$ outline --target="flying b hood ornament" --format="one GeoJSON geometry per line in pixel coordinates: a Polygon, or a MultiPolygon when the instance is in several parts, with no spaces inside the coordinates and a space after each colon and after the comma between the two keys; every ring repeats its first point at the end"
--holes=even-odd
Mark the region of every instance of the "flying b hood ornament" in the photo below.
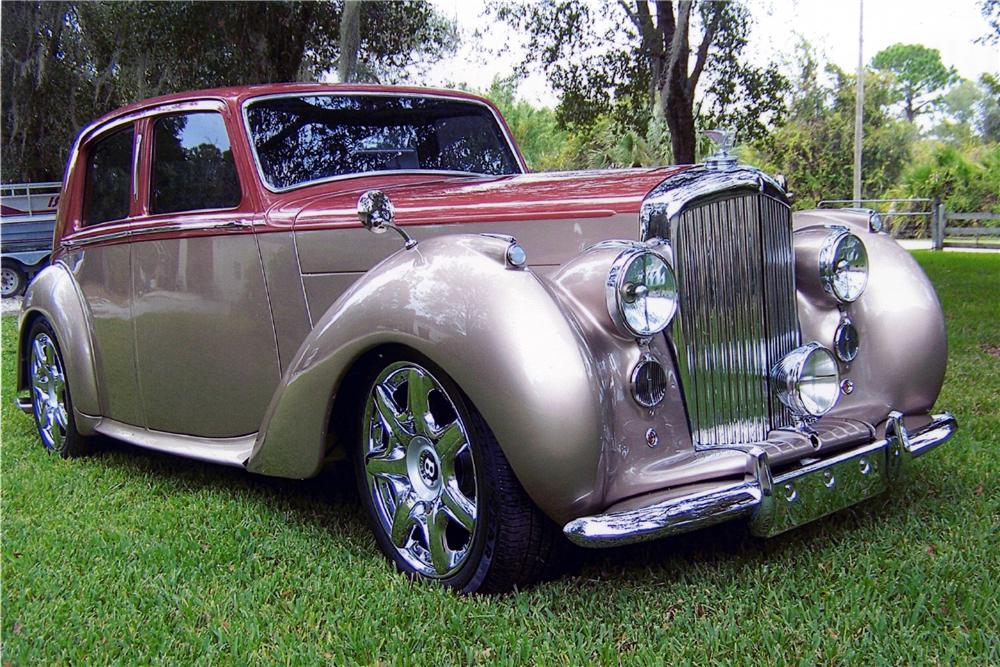
{"type": "Polygon", "coordinates": [[[721,129],[707,130],[703,133],[717,146],[717,152],[706,160],[706,166],[717,169],[727,169],[737,166],[737,161],[736,156],[732,154],[732,150],[735,144],[736,134],[734,129],[730,128],[725,128],[721,129]]]}

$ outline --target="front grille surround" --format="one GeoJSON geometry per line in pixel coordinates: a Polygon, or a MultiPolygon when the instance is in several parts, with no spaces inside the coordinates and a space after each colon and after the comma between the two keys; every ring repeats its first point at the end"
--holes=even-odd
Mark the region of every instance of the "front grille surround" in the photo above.
{"type": "Polygon", "coordinates": [[[792,425],[792,416],[771,390],[768,379],[770,371],[781,358],[800,344],[800,334],[796,304],[790,208],[780,193],[756,188],[714,193],[691,202],[670,220],[670,237],[673,247],[680,303],[672,332],[694,442],[700,447],[763,442],[771,429],[792,425]]]}

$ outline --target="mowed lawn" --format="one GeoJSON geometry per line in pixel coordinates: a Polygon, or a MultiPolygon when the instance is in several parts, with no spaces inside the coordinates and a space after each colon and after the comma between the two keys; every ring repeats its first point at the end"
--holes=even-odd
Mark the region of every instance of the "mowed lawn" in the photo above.
{"type": "Polygon", "coordinates": [[[349,476],[336,471],[306,482],[275,480],[111,444],[89,459],[66,461],[45,454],[29,418],[14,409],[14,317],[3,317],[2,470],[2,631],[4,664],[114,663],[372,663],[446,665],[461,663],[714,663],[721,660],[747,664],[1000,664],[1000,256],[918,253],[918,257],[937,286],[948,318],[951,353],[947,382],[938,407],[956,412],[962,430],[950,444],[915,463],[912,479],[889,494],[769,541],[754,539],[736,524],[638,546],[599,552],[577,551],[562,578],[506,597],[463,597],[395,575],[378,552],[365,524],[349,476]]]}

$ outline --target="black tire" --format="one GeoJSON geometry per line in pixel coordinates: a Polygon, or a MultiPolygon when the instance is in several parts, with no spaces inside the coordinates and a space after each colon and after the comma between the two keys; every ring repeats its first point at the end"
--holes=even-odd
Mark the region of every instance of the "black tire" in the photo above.
{"type": "Polygon", "coordinates": [[[3,260],[0,269],[0,297],[7,298],[18,296],[22,294],[27,284],[27,276],[23,268],[16,262],[8,260],[3,260]]]}
{"type": "MultiPolygon", "coordinates": [[[[58,340],[53,329],[46,319],[40,317],[31,326],[26,344],[26,375],[31,393],[32,411],[39,436],[47,450],[64,458],[73,458],[83,456],[93,452],[95,439],[81,435],[76,427],[69,384],[65,376],[62,353],[58,340]],[[52,390],[65,410],[65,426],[55,423],[55,432],[46,430],[41,413],[46,412],[39,392],[34,385],[35,379],[33,371],[36,356],[35,349],[36,341],[43,346],[51,342],[57,364],[63,378],[61,391],[52,390]]],[[[53,373],[47,372],[44,377],[51,378],[53,373]]]]}
{"type": "Polygon", "coordinates": [[[380,548],[397,569],[414,578],[429,579],[462,593],[501,593],[533,584],[553,573],[557,554],[565,542],[557,526],[535,506],[515,476],[496,439],[483,418],[453,380],[431,361],[408,351],[379,355],[363,372],[359,399],[360,410],[354,413],[353,421],[360,426],[355,430],[353,457],[360,495],[371,527],[380,548]],[[463,423],[474,466],[476,486],[476,522],[464,560],[457,570],[444,576],[429,576],[415,568],[394,543],[376,507],[376,496],[371,490],[365,463],[369,447],[364,435],[366,412],[375,384],[381,373],[400,362],[411,363],[429,371],[450,400],[463,423]]]}

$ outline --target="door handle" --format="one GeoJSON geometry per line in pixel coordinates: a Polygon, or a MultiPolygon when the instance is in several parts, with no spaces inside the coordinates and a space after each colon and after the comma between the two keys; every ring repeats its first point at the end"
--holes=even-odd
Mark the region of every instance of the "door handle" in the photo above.
{"type": "Polygon", "coordinates": [[[248,219],[234,219],[218,225],[218,228],[223,229],[251,229],[254,225],[253,221],[248,219]]]}

